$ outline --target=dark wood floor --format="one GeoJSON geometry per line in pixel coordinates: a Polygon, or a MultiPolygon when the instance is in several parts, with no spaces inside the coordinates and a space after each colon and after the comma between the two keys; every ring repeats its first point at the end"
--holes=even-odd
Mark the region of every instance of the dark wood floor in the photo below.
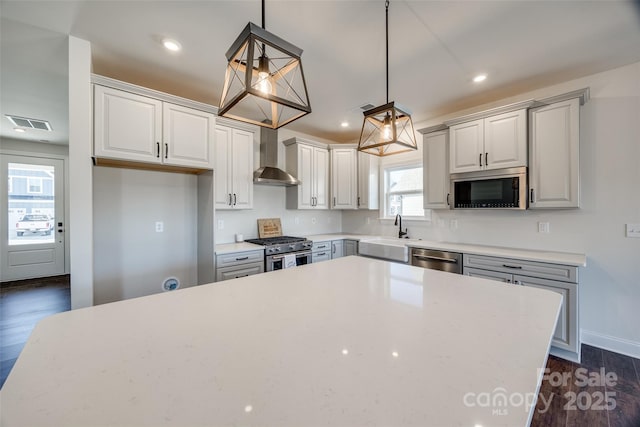
{"type": "MultiPolygon", "coordinates": [[[[548,378],[543,380],[533,420],[531,426],[538,427],[640,427],[640,360],[583,344],[582,353],[582,364],[576,364],[550,355],[547,365],[549,369],[548,378]],[[585,379],[592,378],[591,384],[585,379]]],[[[36,323],[44,317],[70,309],[69,275],[59,277],[3,283],[0,289],[0,346],[1,364],[0,387],[2,386],[36,323]]]]}

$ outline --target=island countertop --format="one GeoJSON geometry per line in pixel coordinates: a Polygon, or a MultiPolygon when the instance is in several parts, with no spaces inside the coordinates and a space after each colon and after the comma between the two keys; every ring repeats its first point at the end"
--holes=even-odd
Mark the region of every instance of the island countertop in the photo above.
{"type": "Polygon", "coordinates": [[[535,409],[527,405],[537,393],[562,299],[553,292],[354,256],[53,315],[38,324],[0,392],[1,412],[0,424],[4,426],[233,426],[455,426],[527,426],[535,409]]]}

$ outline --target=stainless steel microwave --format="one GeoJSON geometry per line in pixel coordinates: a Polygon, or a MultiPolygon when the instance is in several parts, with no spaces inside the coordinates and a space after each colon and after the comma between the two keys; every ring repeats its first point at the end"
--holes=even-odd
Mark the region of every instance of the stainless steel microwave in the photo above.
{"type": "Polygon", "coordinates": [[[453,209],[510,209],[523,210],[527,208],[527,167],[519,167],[473,172],[450,174],[452,201],[451,205],[453,209]]]}

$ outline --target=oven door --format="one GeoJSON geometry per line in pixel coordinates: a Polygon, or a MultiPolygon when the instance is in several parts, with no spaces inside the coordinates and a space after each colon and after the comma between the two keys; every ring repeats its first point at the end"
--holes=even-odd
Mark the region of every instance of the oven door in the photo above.
{"type": "MultiPolygon", "coordinates": [[[[280,254],[276,255],[271,255],[266,257],[266,271],[270,271],[279,270],[283,269],[284,265],[284,259],[286,254],[280,254]]],[[[311,251],[302,251],[295,253],[296,257],[296,266],[311,264],[312,259],[312,255],[311,251]]]]}

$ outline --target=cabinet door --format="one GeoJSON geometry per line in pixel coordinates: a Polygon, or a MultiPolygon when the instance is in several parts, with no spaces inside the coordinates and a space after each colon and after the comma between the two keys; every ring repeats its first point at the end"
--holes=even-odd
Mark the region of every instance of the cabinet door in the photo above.
{"type": "Polygon", "coordinates": [[[332,241],[332,250],[331,257],[332,259],[339,258],[344,256],[344,240],[334,240],[336,241],[332,241]]]}
{"type": "Polygon", "coordinates": [[[378,209],[379,205],[378,201],[379,199],[378,193],[379,183],[379,158],[380,157],[361,152],[357,152],[358,162],[358,197],[357,204],[358,208],[371,210],[378,209]]]}
{"type": "Polygon", "coordinates": [[[207,169],[213,169],[214,165],[213,154],[213,147],[215,119],[212,114],[168,103],[163,103],[163,164],[192,167],[207,169]]]}
{"type": "Polygon", "coordinates": [[[538,288],[552,291],[558,293],[563,296],[563,304],[562,304],[553,338],[552,345],[575,353],[578,349],[577,338],[578,325],[577,300],[577,294],[578,290],[576,284],[566,283],[543,279],[533,278],[524,276],[514,275],[514,283],[525,286],[538,288]]]}
{"type": "Polygon", "coordinates": [[[313,147],[313,175],[314,195],[316,198],[315,209],[328,209],[329,207],[329,158],[329,153],[327,149],[317,148],[313,147]]]}
{"type": "Polygon", "coordinates": [[[344,240],[344,256],[358,255],[358,241],[356,240],[344,240]]]}
{"type": "Polygon", "coordinates": [[[465,267],[463,270],[463,274],[472,277],[476,277],[488,279],[502,282],[507,283],[512,283],[513,275],[511,274],[473,268],[469,268],[465,267]]]}
{"type": "Polygon", "coordinates": [[[424,135],[423,140],[423,169],[424,209],[449,209],[449,190],[448,149],[448,131],[442,131],[424,135]]]}
{"type": "Polygon", "coordinates": [[[220,126],[215,126],[215,138],[214,143],[216,155],[214,159],[215,189],[215,209],[232,209],[232,181],[230,164],[229,159],[232,154],[232,129],[220,126]]]}
{"type": "Polygon", "coordinates": [[[297,177],[301,183],[297,188],[298,194],[298,209],[312,209],[315,203],[314,164],[314,151],[313,147],[300,144],[297,147],[297,177]]]}
{"type": "Polygon", "coordinates": [[[232,197],[233,199],[232,206],[237,209],[251,209],[253,206],[253,172],[254,148],[253,133],[237,129],[233,129],[232,135],[233,135],[232,147],[231,166],[232,197]]]}
{"type": "Polygon", "coordinates": [[[161,163],[162,119],[162,102],[157,100],[114,89],[95,85],[94,90],[94,156],[99,157],[151,163],[161,163]]]}
{"type": "Polygon", "coordinates": [[[355,149],[347,148],[345,149],[331,149],[331,177],[332,199],[331,207],[335,209],[357,209],[357,158],[355,149]]]}
{"type": "Polygon", "coordinates": [[[484,151],[483,164],[486,169],[493,169],[524,166],[527,166],[527,134],[526,111],[525,109],[489,117],[484,120],[484,151]]]}
{"type": "Polygon", "coordinates": [[[579,207],[579,99],[572,99],[535,109],[530,111],[531,133],[529,176],[530,180],[530,208],[564,208],[579,207]]]}
{"type": "Polygon", "coordinates": [[[449,131],[450,137],[450,173],[455,173],[481,170],[484,164],[479,156],[483,153],[484,123],[482,119],[451,126],[449,131]]]}

